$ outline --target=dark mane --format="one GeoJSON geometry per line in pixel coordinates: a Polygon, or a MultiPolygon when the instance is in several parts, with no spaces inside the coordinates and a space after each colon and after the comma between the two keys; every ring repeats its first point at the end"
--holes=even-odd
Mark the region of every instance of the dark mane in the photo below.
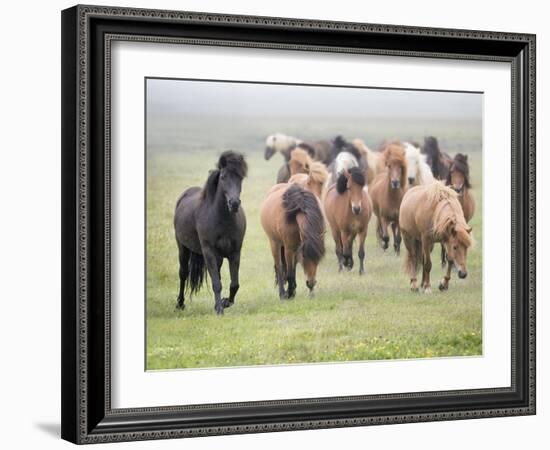
{"type": "Polygon", "coordinates": [[[460,153],[457,153],[454,158],[449,171],[446,182],[447,186],[451,184],[451,175],[453,171],[457,171],[461,173],[464,177],[464,186],[470,190],[471,186],[469,175],[469,171],[468,156],[460,153]]]}
{"type": "MultiPolygon", "coordinates": [[[[366,181],[364,175],[362,171],[359,167],[353,167],[347,170],[351,176],[352,181],[362,187],[365,187],[366,181]]],[[[339,194],[345,193],[347,189],[347,180],[346,175],[342,172],[338,177],[336,184],[336,189],[339,194]]]]}
{"type": "Polygon", "coordinates": [[[211,170],[202,191],[202,198],[206,198],[210,199],[214,197],[217,189],[220,174],[221,170],[225,170],[228,172],[232,173],[241,178],[246,177],[248,169],[247,164],[243,155],[232,151],[233,150],[227,150],[221,154],[217,164],[217,169],[211,170]]]}
{"type": "Polygon", "coordinates": [[[437,138],[433,136],[426,136],[424,139],[424,144],[422,148],[422,153],[427,154],[427,162],[431,169],[433,174],[436,179],[440,179],[440,161],[441,153],[438,142],[437,138]]]}
{"type": "Polygon", "coordinates": [[[341,135],[337,135],[334,139],[332,143],[331,154],[331,161],[335,159],[339,153],[344,152],[348,152],[352,154],[356,159],[359,163],[363,159],[360,151],[351,143],[347,141],[341,135]]]}

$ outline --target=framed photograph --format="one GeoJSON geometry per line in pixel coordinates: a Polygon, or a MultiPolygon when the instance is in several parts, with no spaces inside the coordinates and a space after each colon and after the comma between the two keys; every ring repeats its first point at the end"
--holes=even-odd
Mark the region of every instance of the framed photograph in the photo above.
{"type": "Polygon", "coordinates": [[[535,414],[535,35],[91,6],[76,6],[62,12],[62,437],[78,444],[535,414]]]}

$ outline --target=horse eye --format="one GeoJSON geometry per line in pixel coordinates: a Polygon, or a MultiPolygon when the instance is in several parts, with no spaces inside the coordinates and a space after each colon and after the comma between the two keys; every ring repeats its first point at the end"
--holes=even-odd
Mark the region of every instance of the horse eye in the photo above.
{"type": "Polygon", "coordinates": [[[459,248],[455,245],[454,247],[453,245],[453,249],[456,250],[459,248]]]}

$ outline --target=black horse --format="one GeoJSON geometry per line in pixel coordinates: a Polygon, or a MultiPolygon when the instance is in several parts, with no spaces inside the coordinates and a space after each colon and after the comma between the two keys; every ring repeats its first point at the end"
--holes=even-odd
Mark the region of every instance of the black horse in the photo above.
{"type": "Polygon", "coordinates": [[[247,173],[247,165],[243,155],[228,150],[220,156],[216,169],[211,171],[204,187],[192,187],[186,190],[177,201],[174,220],[175,234],[178,247],[180,268],[179,272],[180,286],[177,302],[177,308],[184,309],[186,283],[189,279],[189,290],[191,295],[200,289],[205,278],[207,269],[210,276],[215,297],[215,309],[217,314],[223,314],[224,309],[233,305],[239,286],[238,274],[239,270],[241,248],[246,229],[246,217],[241,205],[240,197],[242,182],[247,173]],[[221,298],[221,286],[220,270],[224,257],[228,260],[231,280],[229,298],[221,298]]]}

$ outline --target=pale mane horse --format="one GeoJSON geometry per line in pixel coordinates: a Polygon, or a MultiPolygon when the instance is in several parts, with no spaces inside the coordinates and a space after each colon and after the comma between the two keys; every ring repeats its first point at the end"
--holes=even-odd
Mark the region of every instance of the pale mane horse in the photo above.
{"type": "Polygon", "coordinates": [[[404,142],[406,158],[407,160],[407,175],[408,181],[410,186],[423,185],[431,183],[435,180],[434,179],[430,166],[426,163],[427,156],[421,153],[421,149],[407,142],[404,142]]]}
{"type": "Polygon", "coordinates": [[[371,183],[378,173],[384,170],[385,166],[381,152],[376,152],[370,149],[361,138],[352,139],[352,143],[361,155],[361,157],[367,161],[367,169],[365,174],[367,186],[371,183]]]}
{"type": "Polygon", "coordinates": [[[269,135],[266,139],[264,156],[265,160],[269,160],[275,153],[281,153],[283,156],[286,162],[289,162],[291,150],[303,142],[297,138],[280,133],[275,134],[269,135]]]}

